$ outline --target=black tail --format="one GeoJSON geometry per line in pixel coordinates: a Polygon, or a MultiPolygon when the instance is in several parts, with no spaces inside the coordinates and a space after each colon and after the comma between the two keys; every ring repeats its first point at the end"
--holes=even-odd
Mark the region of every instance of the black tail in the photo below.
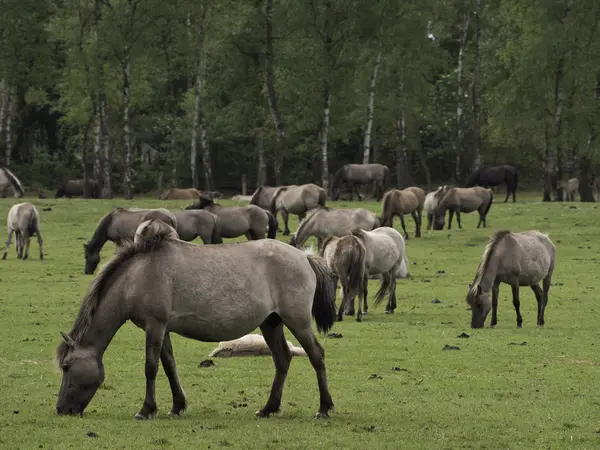
{"type": "Polygon", "coordinates": [[[275,215],[268,211],[264,211],[267,213],[268,217],[268,238],[273,239],[275,240],[278,227],[278,222],[275,216],[275,215]]]}
{"type": "Polygon", "coordinates": [[[215,214],[214,219],[214,224],[212,233],[211,238],[211,243],[214,244],[221,244],[224,242],[223,241],[220,234],[221,230],[220,223],[218,218],[215,214]]]}
{"type": "Polygon", "coordinates": [[[485,211],[484,216],[485,217],[486,217],[490,209],[493,202],[493,194],[491,189],[488,189],[488,190],[490,194],[490,200],[485,211]]]}
{"type": "MultiPolygon", "coordinates": [[[[342,265],[344,270],[338,271],[339,276],[347,278],[345,279],[346,286],[344,290],[346,294],[354,296],[360,295],[363,287],[364,275],[365,270],[366,250],[359,237],[352,236],[354,246],[351,250],[350,260],[347,263],[342,265]]],[[[344,252],[338,247],[334,260],[341,262],[343,262],[341,252],[344,252]]]]}
{"type": "Polygon", "coordinates": [[[333,275],[323,259],[317,256],[307,255],[308,261],[316,276],[317,281],[312,308],[312,315],[314,318],[319,332],[326,333],[332,328],[335,321],[336,312],[335,301],[335,287],[333,275]]]}
{"type": "Polygon", "coordinates": [[[383,277],[382,275],[382,279],[379,290],[377,292],[374,299],[374,305],[378,305],[382,300],[386,293],[387,292],[389,291],[392,284],[393,276],[394,278],[395,274],[392,274],[390,277],[388,273],[388,277],[383,277]]]}

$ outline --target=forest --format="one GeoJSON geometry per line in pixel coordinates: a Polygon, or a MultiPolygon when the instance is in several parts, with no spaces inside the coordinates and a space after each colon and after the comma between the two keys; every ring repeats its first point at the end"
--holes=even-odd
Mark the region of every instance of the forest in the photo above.
{"type": "Polygon", "coordinates": [[[245,178],[249,191],[262,184],[316,183],[326,188],[334,172],[344,164],[375,162],[389,165],[395,186],[462,183],[471,171],[483,165],[510,164],[519,168],[522,182],[548,196],[556,180],[579,176],[585,200],[588,182],[595,175],[600,121],[600,3],[596,0],[444,0],[309,0],[301,1],[279,0],[0,0],[0,165],[9,167],[32,189],[53,188],[68,178],[96,179],[101,183],[103,198],[153,192],[172,186],[239,192],[245,178]]]}

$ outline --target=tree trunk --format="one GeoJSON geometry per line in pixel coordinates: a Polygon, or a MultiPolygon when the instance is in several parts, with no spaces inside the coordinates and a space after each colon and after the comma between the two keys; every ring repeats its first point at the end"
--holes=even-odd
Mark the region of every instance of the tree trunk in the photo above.
{"type": "Polygon", "coordinates": [[[171,131],[170,143],[171,169],[170,183],[170,187],[177,187],[177,168],[179,160],[179,154],[177,149],[174,131],[171,131]]]}
{"type": "MultiPolygon", "coordinates": [[[[563,90],[564,78],[564,59],[559,59],[555,75],[555,95],[554,128],[553,154],[554,160],[558,163],[555,171],[557,180],[562,179],[562,115],[564,103],[564,94],[563,90]]],[[[562,199],[562,194],[559,188],[555,188],[555,201],[558,201],[562,199]]]]}
{"type": "MultiPolygon", "coordinates": [[[[590,130],[587,141],[587,146],[586,151],[580,159],[580,194],[582,202],[592,202],[596,201],[591,183],[593,182],[594,176],[597,176],[592,163],[596,161],[596,147],[597,133],[594,125],[594,117],[590,121],[590,130]]],[[[598,115],[600,108],[600,72],[596,73],[595,95],[594,93],[595,106],[592,110],[592,115],[598,115]]]]}
{"type": "Polygon", "coordinates": [[[102,158],[101,147],[102,121],[100,111],[99,100],[94,103],[94,116],[93,147],[93,179],[98,182],[101,182],[102,178],[102,158]]]}
{"type": "Polygon", "coordinates": [[[202,155],[202,160],[204,175],[204,189],[207,191],[211,191],[214,185],[211,160],[210,149],[207,132],[205,117],[203,110],[200,108],[199,124],[198,125],[200,133],[200,143],[202,155]]]}
{"type": "Polygon", "coordinates": [[[4,121],[6,113],[7,102],[6,101],[7,94],[6,83],[4,79],[1,79],[0,82],[0,139],[1,141],[4,129],[4,121]]]}
{"type": "Polygon", "coordinates": [[[375,94],[377,75],[381,60],[381,49],[378,53],[371,78],[367,109],[367,123],[365,133],[363,148],[363,164],[368,164],[370,159],[371,137],[373,117],[375,94]]]}
{"type": "Polygon", "coordinates": [[[470,15],[467,11],[464,16],[464,20],[462,28],[462,33],[459,44],[460,43],[457,67],[457,110],[456,115],[457,133],[457,137],[455,149],[456,158],[455,167],[455,178],[457,183],[462,182],[462,169],[464,154],[464,140],[463,117],[463,71],[464,57],[468,35],[470,20],[470,15]]]}
{"type": "Polygon", "coordinates": [[[542,170],[544,174],[544,182],[543,201],[551,201],[551,194],[554,189],[556,185],[556,178],[554,174],[555,161],[553,151],[551,150],[551,146],[549,134],[549,125],[547,124],[545,128],[545,152],[544,157],[542,161],[542,170]]]}
{"type": "Polygon", "coordinates": [[[192,130],[191,142],[190,161],[192,180],[192,188],[198,188],[197,163],[197,151],[198,131],[200,108],[200,93],[198,83],[199,76],[196,76],[194,83],[194,102],[193,107],[192,130]]]}
{"type": "Polygon", "coordinates": [[[101,151],[103,160],[102,163],[103,176],[102,191],[102,198],[108,199],[113,197],[112,186],[112,153],[110,143],[110,137],[108,127],[106,96],[103,88],[101,89],[99,99],[99,105],[101,124],[101,151]]]}
{"type": "Polygon", "coordinates": [[[257,186],[258,187],[266,184],[267,180],[267,165],[264,152],[264,144],[263,133],[262,129],[256,133],[255,138],[255,145],[257,149],[258,163],[257,186]]]}
{"type": "Polygon", "coordinates": [[[483,0],[476,0],[475,23],[475,52],[473,70],[472,95],[473,121],[473,132],[474,136],[473,143],[473,170],[478,170],[483,164],[483,156],[481,152],[480,108],[480,80],[481,58],[481,26],[480,19],[483,9],[483,0]]]}
{"type": "Polygon", "coordinates": [[[324,102],[323,114],[320,133],[320,145],[322,165],[322,187],[327,191],[329,184],[328,155],[328,137],[330,117],[331,99],[331,95],[328,86],[326,85],[323,90],[324,102]]]}
{"type": "Polygon", "coordinates": [[[16,86],[9,84],[7,88],[7,96],[8,94],[7,102],[6,125],[5,129],[6,135],[5,162],[5,166],[9,167],[11,162],[12,149],[13,145],[12,138],[12,121],[14,114],[15,110],[16,98],[16,86]]]}
{"type": "Polygon", "coordinates": [[[396,130],[398,142],[396,149],[396,188],[402,188],[411,185],[412,181],[410,176],[408,150],[407,144],[406,123],[404,109],[400,114],[400,118],[396,120],[396,130]]]}
{"type": "MultiPolygon", "coordinates": [[[[273,12],[273,0],[266,0],[265,11],[265,82],[268,102],[276,133],[276,138],[274,158],[274,167],[276,186],[282,185],[282,174],[283,148],[285,137],[285,128],[278,105],[275,87],[274,61],[273,42],[272,18],[273,12]]],[[[265,180],[266,178],[266,168],[265,170],[265,180]]]]}
{"type": "Polygon", "coordinates": [[[123,78],[123,140],[125,152],[124,183],[124,198],[130,201],[133,197],[132,186],[132,158],[133,160],[130,127],[130,109],[131,97],[132,69],[130,56],[126,54],[124,61],[122,62],[123,78]]]}
{"type": "Polygon", "coordinates": [[[82,148],[82,160],[83,182],[83,198],[90,198],[89,179],[89,174],[87,160],[87,149],[89,142],[89,133],[91,121],[95,118],[92,118],[85,128],[84,133],[82,148]]]}

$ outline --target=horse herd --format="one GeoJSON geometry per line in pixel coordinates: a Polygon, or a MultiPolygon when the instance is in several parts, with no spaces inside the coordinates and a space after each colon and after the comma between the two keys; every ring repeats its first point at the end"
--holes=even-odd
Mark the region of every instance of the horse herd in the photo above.
{"type": "MultiPolygon", "coordinates": [[[[363,208],[332,208],[326,204],[327,194],[320,186],[308,184],[277,187],[259,186],[246,206],[223,206],[216,202],[213,195],[202,193],[184,210],[116,208],[100,220],[89,242],[84,244],[85,274],[93,274],[100,261],[100,250],[109,239],[117,245],[116,254],[102,267],[85,296],[70,333],[60,333],[63,339],[57,349],[57,360],[63,375],[56,408],[58,414],[82,414],[104,380],[103,354],[114,336],[127,319],[146,331],[146,397],[136,418],[148,419],[157,413],[155,383],[160,359],[171,388],[173,400],[171,414],[180,414],[188,405],[178,377],[170,337],[171,332],[195,340],[213,342],[234,340],[259,328],[275,362],[275,376],[269,399],[256,415],[263,418],[279,411],[283,388],[292,356],[284,336],[284,325],[292,332],[306,353],[316,373],[321,401],[316,417],[326,418],[334,405],[328,388],[323,350],[312,329],[312,316],[319,331],[326,333],[343,314],[355,315],[354,300],[358,296],[357,322],[367,313],[368,278],[381,277],[380,287],[375,296],[375,305],[388,296],[385,312],[391,315],[396,307],[396,279],[409,277],[405,241],[408,237],[403,215],[411,214],[416,225],[416,238],[420,236],[423,209],[428,219],[427,229],[443,230],[447,211],[449,230],[454,216],[461,229],[461,213],[479,212],[478,227],[484,226],[493,201],[492,190],[479,186],[461,188],[442,186],[426,195],[418,186],[381,192],[381,216],[363,208]],[[283,235],[291,235],[289,244],[276,240],[278,214],[284,219],[283,235]],[[311,235],[317,237],[318,255],[311,248],[301,249],[311,235]],[[245,236],[249,242],[222,245],[223,239],[245,236]],[[301,220],[292,234],[288,220],[291,213],[301,220]],[[394,217],[399,216],[405,237],[393,228],[394,217]],[[336,309],[337,283],[341,283],[341,303],[336,309]],[[189,242],[199,236],[205,244],[221,245],[194,245],[189,242]],[[229,273],[227,284],[222,282],[222,273],[229,273]]],[[[511,285],[518,326],[522,326],[518,287],[530,285],[538,302],[538,325],[542,326],[555,259],[555,247],[547,236],[536,231],[517,233],[502,230],[493,236],[486,247],[466,297],[472,311],[471,327],[482,328],[491,309],[491,327],[496,324],[499,283],[511,285]]],[[[43,258],[39,211],[28,202],[12,206],[7,221],[9,233],[4,259],[13,231],[17,236],[17,256],[26,260],[31,236],[36,233],[43,258]]],[[[389,176],[382,172],[382,182],[389,176]]]]}

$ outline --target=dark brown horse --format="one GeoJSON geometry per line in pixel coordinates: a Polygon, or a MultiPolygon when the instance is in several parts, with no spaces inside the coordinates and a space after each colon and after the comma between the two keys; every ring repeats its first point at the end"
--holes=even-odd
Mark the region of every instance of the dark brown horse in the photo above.
{"type": "Polygon", "coordinates": [[[482,187],[487,188],[503,184],[506,184],[507,190],[505,201],[506,203],[510,195],[512,192],[513,202],[516,202],[516,194],[519,177],[518,169],[509,165],[503,165],[477,169],[473,172],[466,182],[465,187],[481,186],[482,187]]]}
{"type": "MultiPolygon", "coordinates": [[[[69,198],[73,196],[84,196],[84,180],[69,180],[60,186],[55,195],[55,198],[65,197],[69,198]]],[[[100,192],[101,190],[100,185],[97,181],[93,180],[88,180],[87,185],[89,190],[89,194],[91,198],[100,198],[100,192]]]]}
{"type": "Polygon", "coordinates": [[[332,200],[338,200],[340,195],[340,187],[345,184],[350,186],[350,200],[352,201],[353,197],[352,190],[356,191],[359,200],[363,200],[356,186],[357,185],[375,183],[375,198],[380,201],[389,183],[390,176],[390,172],[387,166],[380,164],[346,164],[335,172],[331,185],[331,196],[332,200]]]}

